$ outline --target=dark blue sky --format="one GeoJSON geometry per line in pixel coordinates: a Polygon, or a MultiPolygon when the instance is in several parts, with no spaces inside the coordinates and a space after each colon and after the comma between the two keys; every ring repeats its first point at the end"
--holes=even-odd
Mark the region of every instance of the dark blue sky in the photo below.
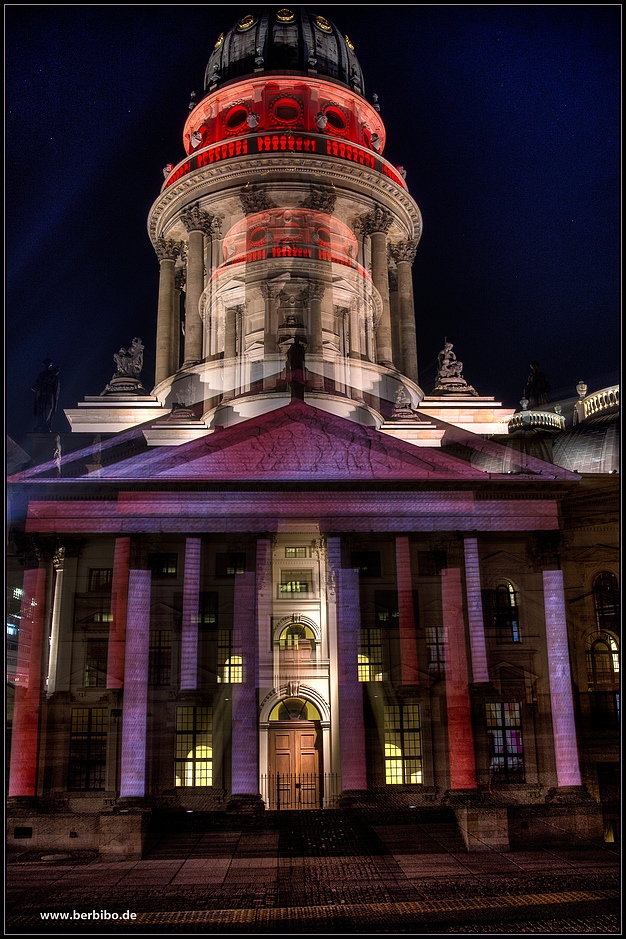
{"type": "MultiPolygon", "coordinates": [[[[364,72],[367,98],[377,92],[388,136],[385,157],[407,169],[407,183],[423,214],[424,229],[414,268],[420,381],[426,393],[432,389],[437,354],[447,334],[465,365],[464,376],[480,392],[517,407],[533,359],[538,359],[551,384],[554,399],[570,397],[581,378],[593,391],[620,380],[620,55],[621,11],[619,6],[444,6],[336,5],[316,8],[350,36],[364,72]]],[[[115,369],[113,353],[139,335],[146,345],[145,386],[152,387],[159,266],[146,233],[146,216],[163,183],[162,166],[183,159],[182,130],[192,89],[201,97],[204,68],[217,37],[250,9],[241,5],[151,6],[7,6],[6,16],[6,403],[8,432],[24,447],[33,425],[31,386],[46,355],[61,367],[61,401],[54,428],[69,430],[61,410],[102,391],[115,369]]]]}

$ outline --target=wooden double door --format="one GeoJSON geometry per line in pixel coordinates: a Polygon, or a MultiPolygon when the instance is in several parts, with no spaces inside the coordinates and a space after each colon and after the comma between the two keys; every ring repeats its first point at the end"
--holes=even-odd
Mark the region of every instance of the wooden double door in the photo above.
{"type": "Polygon", "coordinates": [[[270,728],[269,739],[270,772],[269,777],[269,796],[270,808],[276,810],[295,810],[320,808],[322,804],[321,739],[321,729],[318,722],[290,720],[277,722],[270,728]]]}

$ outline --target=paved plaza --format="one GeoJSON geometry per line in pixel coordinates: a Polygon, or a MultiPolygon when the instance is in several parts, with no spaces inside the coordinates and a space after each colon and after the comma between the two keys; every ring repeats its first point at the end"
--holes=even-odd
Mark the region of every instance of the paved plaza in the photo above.
{"type": "Polygon", "coordinates": [[[275,813],[246,817],[218,814],[207,816],[187,814],[154,823],[142,861],[106,862],[89,853],[46,855],[24,852],[10,859],[7,871],[8,902],[7,933],[194,933],[230,934],[247,933],[357,934],[376,933],[619,933],[619,856],[615,845],[543,847],[516,845],[506,854],[491,851],[467,853],[457,827],[445,812],[378,814],[340,811],[275,813]],[[41,918],[50,913],[69,914],[70,919],[41,918]]]}

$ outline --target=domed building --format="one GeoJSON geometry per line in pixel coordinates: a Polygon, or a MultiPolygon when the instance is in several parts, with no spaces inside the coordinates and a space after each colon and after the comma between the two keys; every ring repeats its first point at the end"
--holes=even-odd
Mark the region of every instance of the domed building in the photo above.
{"type": "Polygon", "coordinates": [[[154,813],[319,810],[355,805],[382,812],[414,807],[443,821],[469,851],[616,838],[614,783],[618,759],[618,493],[610,416],[593,396],[581,396],[573,428],[555,411],[512,411],[468,385],[450,342],[441,351],[436,386],[429,394],[421,388],[411,266],[422,234],[422,218],[401,170],[384,158],[386,134],[376,103],[369,101],[351,40],[325,17],[298,7],[244,12],[228,32],[217,37],[206,67],[204,93],[184,121],[180,162],[168,165],[147,222],[159,267],[155,386],[148,392],[141,383],[142,340],[116,355],[117,372],[105,389],[65,411],[73,431],[58,452],[9,478],[14,563],[9,577],[19,631],[9,792],[11,845],[27,837],[32,848],[66,848],[70,838],[106,857],[139,857],[154,813]]]}

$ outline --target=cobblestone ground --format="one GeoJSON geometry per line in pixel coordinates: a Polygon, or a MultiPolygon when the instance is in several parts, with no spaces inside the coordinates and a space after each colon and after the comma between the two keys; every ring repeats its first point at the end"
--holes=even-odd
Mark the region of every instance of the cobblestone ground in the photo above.
{"type": "Polygon", "coordinates": [[[42,861],[42,855],[28,851],[11,860],[7,869],[7,933],[193,933],[405,933],[569,933],[619,934],[619,860],[613,846],[550,848],[467,854],[454,820],[445,814],[375,816],[353,811],[274,813],[241,819],[226,815],[200,819],[185,815],[153,829],[141,862],[106,862],[87,852],[42,861]],[[135,912],[134,924],[96,920],[42,920],[41,913],[103,912],[135,912]]]}

